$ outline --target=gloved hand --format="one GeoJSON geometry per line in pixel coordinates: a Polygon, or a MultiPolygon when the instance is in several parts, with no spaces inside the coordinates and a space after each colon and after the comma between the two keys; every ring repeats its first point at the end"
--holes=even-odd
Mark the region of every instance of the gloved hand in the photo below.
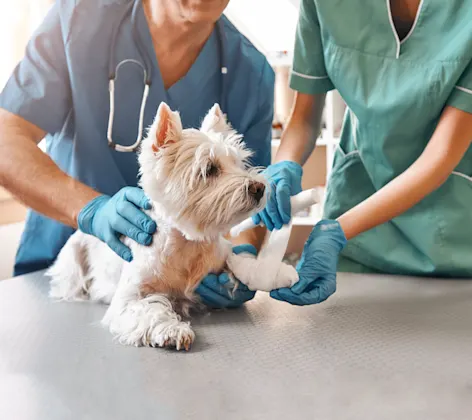
{"type": "Polygon", "coordinates": [[[81,231],[94,236],[104,242],[119,256],[130,263],[132,256],[131,250],[120,241],[120,235],[124,235],[143,245],[150,245],[152,241],[152,234],[156,231],[157,227],[156,223],[146,214],[139,209],[149,210],[152,206],[150,201],[145,195],[141,188],[133,187],[124,187],[112,197],[104,195],[98,197],[89,202],[80,212],[78,218],[78,226],[81,231]]]}
{"type": "Polygon", "coordinates": [[[347,242],[343,231],[338,222],[329,220],[323,220],[316,225],[310,235],[308,240],[305,245],[300,262],[297,266],[297,270],[299,274],[299,281],[291,288],[286,288],[275,290],[270,293],[271,297],[277,300],[285,301],[294,305],[308,305],[322,302],[334,293],[336,289],[336,273],[339,253],[341,252],[347,242]]]}
{"type": "MultiPolygon", "coordinates": [[[[199,285],[196,290],[196,293],[199,294],[204,304],[212,308],[218,309],[229,308],[235,308],[239,307],[248,301],[254,298],[255,292],[251,291],[244,285],[241,282],[232,297],[232,287],[227,287],[228,282],[230,281],[228,273],[223,273],[219,275],[212,274],[207,275],[199,285]]],[[[233,248],[233,253],[238,254],[245,253],[243,252],[250,253],[255,256],[257,255],[257,251],[255,247],[249,244],[240,245],[233,248]]]]}
{"type": "Polygon", "coordinates": [[[264,210],[253,216],[253,221],[258,226],[262,221],[267,228],[271,231],[274,229],[281,229],[284,225],[289,223],[291,219],[291,207],[290,200],[291,196],[295,195],[301,192],[301,181],[303,173],[303,169],[299,164],[292,161],[284,161],[268,166],[263,173],[266,177],[270,185],[270,191],[267,204],[264,210]]]}

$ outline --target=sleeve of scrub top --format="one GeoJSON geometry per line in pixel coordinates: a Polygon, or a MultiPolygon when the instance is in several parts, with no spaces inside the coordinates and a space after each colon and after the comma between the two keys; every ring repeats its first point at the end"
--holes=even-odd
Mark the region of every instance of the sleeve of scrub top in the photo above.
{"type": "Polygon", "coordinates": [[[61,0],[54,3],[46,17],[29,41],[23,58],[14,70],[0,96],[0,107],[27,120],[49,133],[61,131],[71,106],[70,82],[65,52],[65,44],[61,18],[61,0]]]}
{"type": "Polygon", "coordinates": [[[472,60],[462,74],[455,86],[454,89],[449,98],[447,104],[454,107],[462,110],[469,113],[472,113],[472,60]]]}
{"type": "Polygon", "coordinates": [[[293,66],[290,81],[290,87],[295,90],[302,93],[309,94],[324,93],[334,89],[334,85],[329,78],[325,66],[321,33],[315,2],[314,0],[302,0],[300,4],[299,18],[297,26],[295,42],[293,66]]]}
{"type": "Polygon", "coordinates": [[[255,152],[251,160],[251,165],[259,167],[266,167],[270,165],[271,161],[271,152],[272,126],[274,114],[274,100],[275,78],[274,72],[271,66],[265,61],[259,85],[258,102],[258,107],[252,123],[247,130],[243,133],[245,142],[248,148],[255,152]]]}

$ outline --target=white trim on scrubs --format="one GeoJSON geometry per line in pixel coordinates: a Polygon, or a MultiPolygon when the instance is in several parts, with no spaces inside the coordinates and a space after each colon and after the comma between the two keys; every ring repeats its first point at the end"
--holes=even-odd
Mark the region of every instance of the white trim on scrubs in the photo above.
{"type": "Polygon", "coordinates": [[[458,81],[448,101],[448,105],[455,107],[462,110],[466,112],[472,113],[472,61],[464,71],[458,81]]]}
{"type": "Polygon", "coordinates": [[[300,6],[300,15],[297,27],[294,55],[293,68],[291,74],[290,87],[297,91],[308,94],[323,93],[334,89],[334,86],[327,73],[324,58],[324,52],[320,32],[320,27],[316,11],[316,6],[314,1],[301,1],[300,6]]]}

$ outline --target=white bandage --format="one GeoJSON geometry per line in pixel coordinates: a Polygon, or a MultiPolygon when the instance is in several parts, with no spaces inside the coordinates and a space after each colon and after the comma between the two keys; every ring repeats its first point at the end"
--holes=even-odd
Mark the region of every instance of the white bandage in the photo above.
{"type": "MultiPolygon", "coordinates": [[[[261,250],[257,258],[249,254],[232,255],[228,260],[228,266],[235,276],[237,278],[251,290],[271,291],[272,290],[285,287],[292,287],[299,279],[298,274],[294,267],[284,263],[283,261],[287,248],[292,228],[291,223],[278,230],[273,230],[270,235],[266,243],[261,250]]],[[[303,191],[303,192],[291,198],[291,205],[292,215],[300,211],[315,204],[319,201],[319,196],[315,189],[303,191]]],[[[234,237],[237,236],[242,232],[256,226],[251,219],[247,219],[232,229],[230,234],[234,237]]]]}

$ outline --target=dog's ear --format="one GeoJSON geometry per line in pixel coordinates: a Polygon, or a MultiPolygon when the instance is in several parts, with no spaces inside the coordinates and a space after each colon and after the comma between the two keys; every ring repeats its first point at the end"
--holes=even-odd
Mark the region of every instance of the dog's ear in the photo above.
{"type": "Polygon", "coordinates": [[[228,123],[225,115],[218,104],[214,104],[203,120],[200,130],[207,133],[211,131],[219,133],[224,133],[232,130],[231,125],[228,123]]]}
{"type": "Polygon", "coordinates": [[[161,148],[174,143],[180,140],[182,133],[182,125],[179,113],[177,112],[173,112],[166,103],[162,102],[159,106],[155,120],[150,133],[153,137],[153,141],[152,148],[155,153],[161,148]]]}

